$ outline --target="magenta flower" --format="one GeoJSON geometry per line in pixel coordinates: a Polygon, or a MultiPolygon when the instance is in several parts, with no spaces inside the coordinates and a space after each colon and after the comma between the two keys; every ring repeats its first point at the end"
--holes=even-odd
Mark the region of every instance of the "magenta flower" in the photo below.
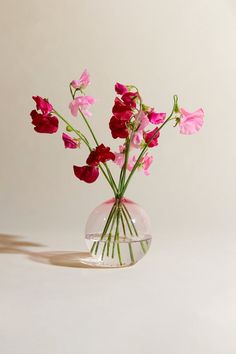
{"type": "Polygon", "coordinates": [[[155,124],[155,125],[162,124],[164,121],[166,117],[166,113],[158,113],[153,110],[148,114],[148,116],[150,123],[155,124]]]}
{"type": "Polygon", "coordinates": [[[85,69],[79,79],[80,80],[74,80],[71,82],[71,86],[75,89],[82,89],[82,90],[86,88],[90,83],[90,76],[87,70],[85,69]]]}
{"type": "Polygon", "coordinates": [[[115,86],[115,90],[117,94],[122,95],[126,93],[127,91],[128,93],[128,90],[126,86],[122,84],[117,82],[115,86]]]}
{"type": "Polygon", "coordinates": [[[179,125],[180,129],[180,133],[186,135],[193,134],[200,130],[203,124],[204,112],[201,108],[196,111],[192,113],[187,112],[185,109],[181,108],[180,111],[182,116],[181,116],[179,125]]]}
{"type": "Polygon", "coordinates": [[[144,139],[146,143],[149,143],[148,146],[151,148],[158,145],[158,139],[160,135],[160,131],[159,133],[158,128],[157,128],[153,129],[153,130],[149,132],[145,132],[144,135],[144,139]],[[150,140],[150,143],[149,142],[150,140]]]}
{"type": "Polygon", "coordinates": [[[51,112],[53,108],[53,106],[49,103],[47,99],[44,99],[39,96],[32,96],[33,99],[36,103],[36,109],[38,110],[42,110],[40,111],[44,114],[47,114],[51,112]]]}
{"type": "Polygon", "coordinates": [[[34,110],[30,113],[32,120],[32,124],[35,126],[34,129],[36,132],[41,133],[52,134],[57,132],[59,124],[58,118],[49,114],[43,114],[39,113],[35,110],[34,110]]]}
{"type": "Polygon", "coordinates": [[[95,182],[99,175],[99,168],[97,167],[91,166],[85,165],[87,166],[73,166],[74,173],[77,178],[87,183],[91,183],[95,182]]]}
{"type": "Polygon", "coordinates": [[[64,133],[62,135],[62,140],[63,138],[65,148],[74,149],[75,149],[80,146],[79,145],[78,141],[76,141],[76,140],[72,138],[68,135],[64,133]]]}
{"type": "Polygon", "coordinates": [[[77,116],[79,109],[85,116],[90,117],[92,114],[88,109],[91,105],[95,103],[95,99],[91,96],[80,96],[76,98],[70,103],[69,107],[71,111],[71,114],[76,117],[77,116]]]}

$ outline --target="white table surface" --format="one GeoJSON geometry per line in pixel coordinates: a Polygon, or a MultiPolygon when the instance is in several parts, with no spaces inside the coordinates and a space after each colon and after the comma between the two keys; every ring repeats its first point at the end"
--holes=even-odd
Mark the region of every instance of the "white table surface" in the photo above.
{"type": "MultiPolygon", "coordinates": [[[[68,235],[60,244],[60,249],[35,245],[42,243],[46,244],[46,238],[41,243],[38,239],[33,241],[28,237],[14,237],[7,235],[0,235],[0,267],[1,271],[0,294],[0,354],[93,354],[97,353],[151,354],[235,354],[236,350],[235,334],[236,324],[236,299],[235,277],[232,271],[235,267],[235,252],[226,241],[223,235],[212,237],[199,235],[191,236],[164,235],[154,240],[148,255],[138,264],[130,268],[106,270],[81,268],[79,262],[75,261],[77,249],[77,241],[68,235]],[[69,253],[68,244],[73,246],[69,253]]],[[[51,242],[57,243],[54,238],[51,242]]]]}

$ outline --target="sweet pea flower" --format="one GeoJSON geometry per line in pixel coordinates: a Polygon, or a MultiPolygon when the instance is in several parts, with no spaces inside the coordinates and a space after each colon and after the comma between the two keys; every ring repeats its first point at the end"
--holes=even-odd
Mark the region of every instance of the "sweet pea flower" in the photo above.
{"type": "Polygon", "coordinates": [[[32,124],[35,126],[34,129],[36,132],[41,133],[52,134],[57,132],[59,124],[58,118],[49,114],[43,114],[39,113],[35,110],[34,110],[30,113],[32,120],[32,124]]]}
{"type": "Polygon", "coordinates": [[[135,128],[136,126],[138,131],[142,131],[148,126],[149,122],[149,120],[147,116],[144,111],[142,111],[142,110],[138,112],[135,116],[135,128]]]}
{"type": "Polygon", "coordinates": [[[85,69],[79,79],[80,80],[74,80],[71,82],[71,86],[75,89],[82,89],[82,90],[86,88],[90,83],[90,76],[87,70],[85,69]]]}
{"type": "Polygon", "coordinates": [[[138,93],[136,92],[127,92],[123,94],[121,98],[124,103],[132,108],[135,108],[136,106],[136,98],[138,97],[138,93]]]}
{"type": "Polygon", "coordinates": [[[131,108],[130,106],[126,104],[121,100],[117,97],[116,96],[114,103],[114,105],[112,109],[112,112],[115,117],[126,121],[130,120],[131,117],[133,113],[131,108]]]}
{"type": "Polygon", "coordinates": [[[79,142],[72,138],[68,135],[65,133],[62,134],[62,140],[63,138],[65,148],[74,149],[75,149],[79,147],[79,142]]]}
{"type": "Polygon", "coordinates": [[[127,168],[129,171],[133,171],[132,170],[137,160],[135,155],[134,155],[130,157],[128,161],[127,168]]]}
{"type": "Polygon", "coordinates": [[[155,124],[155,125],[162,124],[164,121],[166,117],[166,113],[158,113],[153,110],[148,114],[148,116],[150,123],[155,124]]]}
{"type": "Polygon", "coordinates": [[[137,130],[134,132],[131,144],[132,147],[136,148],[140,148],[141,144],[143,141],[143,137],[144,129],[148,126],[149,122],[149,120],[147,116],[143,111],[140,111],[136,114],[135,119],[135,127],[137,127],[137,130]]]}
{"type": "Polygon", "coordinates": [[[136,149],[140,148],[143,141],[143,131],[138,131],[134,133],[133,136],[131,143],[131,147],[136,148],[138,148],[136,149]]]}
{"type": "Polygon", "coordinates": [[[74,164],[73,168],[75,176],[79,179],[87,183],[91,183],[95,182],[99,175],[99,168],[97,167],[85,165],[86,166],[75,166],[74,164]]]}
{"type": "MultiPolygon", "coordinates": [[[[142,157],[139,163],[138,168],[143,170],[144,173],[147,177],[150,173],[149,170],[151,163],[152,165],[153,160],[153,156],[147,153],[144,157],[142,157]]],[[[131,156],[128,162],[127,169],[131,172],[137,160],[136,156],[131,156]]]]}
{"type": "Polygon", "coordinates": [[[32,96],[33,99],[36,103],[36,108],[37,110],[41,110],[41,111],[43,114],[47,114],[51,112],[53,108],[53,106],[49,103],[47,99],[43,98],[42,98],[39,96],[32,96]]]}
{"type": "Polygon", "coordinates": [[[109,127],[111,131],[112,136],[114,139],[118,138],[122,138],[124,139],[128,137],[129,135],[129,133],[127,125],[127,121],[117,117],[118,116],[112,116],[109,123],[109,127]]]}
{"type": "Polygon", "coordinates": [[[120,167],[122,167],[124,165],[125,159],[125,147],[124,145],[120,145],[119,148],[119,152],[117,153],[116,151],[114,154],[115,156],[114,163],[120,167]]]}
{"type": "Polygon", "coordinates": [[[73,100],[70,104],[69,107],[71,111],[71,114],[76,117],[78,115],[78,111],[81,110],[82,113],[87,117],[93,116],[92,115],[92,114],[88,109],[89,106],[95,103],[95,99],[91,96],[79,96],[73,100]]]}
{"type": "Polygon", "coordinates": [[[106,161],[113,160],[114,162],[115,158],[115,154],[110,151],[110,147],[106,147],[102,144],[101,144],[95,148],[95,149],[91,151],[86,161],[86,163],[90,166],[98,166],[100,162],[105,163],[106,161]]]}
{"type": "Polygon", "coordinates": [[[148,154],[148,152],[141,160],[140,162],[143,169],[145,175],[148,176],[150,174],[149,170],[151,163],[152,165],[153,160],[153,156],[148,154]]]}
{"type": "Polygon", "coordinates": [[[159,133],[158,128],[156,128],[151,131],[147,132],[144,133],[144,139],[146,143],[149,143],[148,146],[150,148],[151,148],[158,145],[158,139],[160,135],[160,131],[159,133]],[[154,134],[155,136],[153,139],[154,134]],[[150,140],[150,143],[149,142],[150,140]]]}
{"type": "Polygon", "coordinates": [[[127,91],[128,93],[128,90],[126,86],[122,84],[117,82],[115,85],[115,90],[118,95],[122,95],[126,93],[127,91]]]}
{"type": "Polygon", "coordinates": [[[204,112],[201,108],[196,111],[192,113],[187,112],[184,108],[181,108],[180,110],[181,114],[180,123],[179,121],[180,132],[181,134],[188,135],[193,134],[200,130],[203,124],[204,112]]]}

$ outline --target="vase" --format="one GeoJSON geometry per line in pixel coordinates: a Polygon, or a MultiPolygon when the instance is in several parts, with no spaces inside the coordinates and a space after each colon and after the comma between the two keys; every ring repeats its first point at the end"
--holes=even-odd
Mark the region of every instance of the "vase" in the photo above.
{"type": "Polygon", "coordinates": [[[144,209],[136,203],[126,198],[118,199],[113,198],[101,204],[94,209],[87,220],[85,234],[85,239],[89,250],[96,264],[100,266],[109,267],[125,267],[133,265],[143,258],[150,246],[152,237],[150,231],[150,221],[148,216],[144,209]]]}

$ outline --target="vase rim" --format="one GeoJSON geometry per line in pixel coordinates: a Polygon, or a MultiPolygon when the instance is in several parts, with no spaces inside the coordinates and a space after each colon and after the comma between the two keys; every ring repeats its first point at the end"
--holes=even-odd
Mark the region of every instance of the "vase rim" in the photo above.
{"type": "Polygon", "coordinates": [[[133,201],[125,197],[123,197],[119,199],[118,199],[114,197],[110,199],[105,201],[104,204],[113,204],[117,201],[115,200],[120,200],[120,202],[128,204],[138,204],[133,201]]]}

